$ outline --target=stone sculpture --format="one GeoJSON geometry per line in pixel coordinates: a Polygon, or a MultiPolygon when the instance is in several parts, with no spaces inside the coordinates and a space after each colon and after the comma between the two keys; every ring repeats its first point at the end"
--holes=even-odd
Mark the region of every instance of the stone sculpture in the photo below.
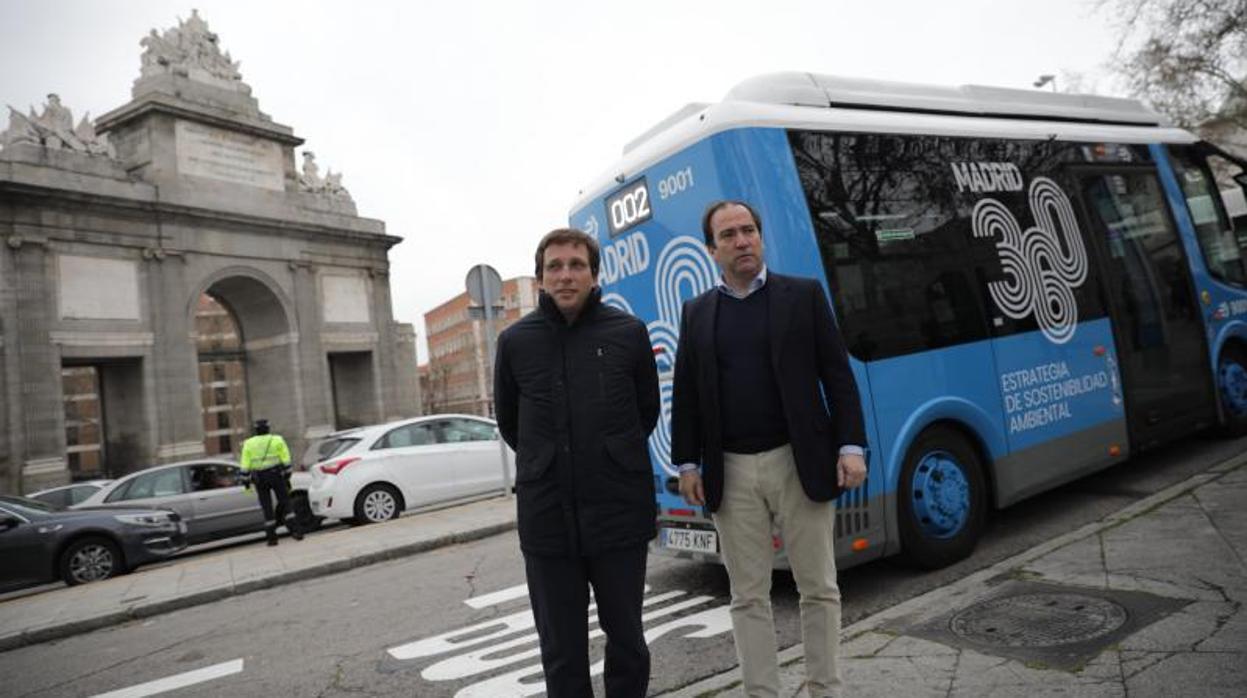
{"type": "Polygon", "coordinates": [[[21,143],[27,143],[53,150],[68,150],[87,154],[116,158],[115,149],[107,138],[97,134],[88,115],[84,115],[78,126],[74,128],[71,110],[62,105],[58,94],[50,93],[41,114],[37,114],[32,106],[26,116],[9,106],[9,126],[0,136],[0,147],[7,147],[21,143]]]}
{"type": "Polygon", "coordinates": [[[221,53],[218,35],[210,31],[206,22],[198,14],[198,10],[192,10],[191,18],[184,21],[179,18],[177,27],[166,29],[162,34],[153,29],[139,43],[144,49],[141,59],[141,76],[146,77],[170,73],[250,94],[251,88],[243,82],[239,68],[240,62],[233,60],[228,51],[221,53]]]}
{"type": "Polygon", "coordinates": [[[319,177],[319,168],[315,161],[315,153],[305,150],[302,154],[303,161],[302,173],[299,177],[300,190],[312,194],[352,201],[350,193],[341,183],[342,173],[334,173],[330,168],[324,178],[319,177]]]}

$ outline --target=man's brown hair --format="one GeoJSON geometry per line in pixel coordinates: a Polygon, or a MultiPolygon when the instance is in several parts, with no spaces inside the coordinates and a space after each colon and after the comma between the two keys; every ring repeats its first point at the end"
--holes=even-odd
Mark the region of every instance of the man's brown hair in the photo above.
{"type": "Polygon", "coordinates": [[[715,243],[711,223],[712,216],[720,210],[729,206],[737,205],[746,209],[751,216],[760,236],[762,232],[762,223],[756,211],[747,202],[736,200],[720,200],[712,203],[706,208],[702,218],[702,227],[705,244],[710,247],[714,247],[715,243]]]}
{"type": "Polygon", "coordinates": [[[596,239],[581,230],[570,228],[561,228],[550,231],[542,238],[538,245],[535,256],[535,264],[536,276],[538,280],[543,280],[544,253],[547,247],[554,244],[561,244],[582,245],[587,247],[591,272],[595,280],[598,276],[600,263],[600,248],[596,239]]]}

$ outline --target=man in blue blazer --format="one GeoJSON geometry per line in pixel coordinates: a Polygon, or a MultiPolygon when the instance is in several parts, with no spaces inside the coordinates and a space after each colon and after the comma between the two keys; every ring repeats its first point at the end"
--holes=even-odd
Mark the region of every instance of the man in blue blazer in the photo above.
{"type": "Polygon", "coordinates": [[[762,224],[756,212],[744,201],[719,201],[709,207],[703,218],[704,243],[723,273],[716,287],[684,303],[674,377],[672,416],[672,462],[680,465],[680,492],[688,503],[705,507],[712,513],[731,586],[731,617],[745,691],[748,696],[778,696],[777,647],[769,597],[773,554],[771,535],[772,521],[780,529],[799,594],[810,696],[839,695],[841,685],[837,663],[840,622],[840,601],[834,555],[834,500],[844,488],[858,487],[866,478],[864,422],[857,387],[848,363],[846,350],[822,287],[814,280],[769,273],[763,261],[762,224]]]}

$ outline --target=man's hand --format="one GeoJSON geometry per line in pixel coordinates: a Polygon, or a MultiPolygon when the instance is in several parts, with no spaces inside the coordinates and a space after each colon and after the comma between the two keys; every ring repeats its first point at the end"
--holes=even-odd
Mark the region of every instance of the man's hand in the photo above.
{"type": "Polygon", "coordinates": [[[679,491],[685,502],[694,506],[704,506],[705,502],[704,488],[701,474],[696,470],[691,470],[680,474],[679,483],[679,491]]]}
{"type": "Polygon", "coordinates": [[[837,464],[838,485],[842,488],[851,489],[860,485],[866,480],[867,469],[864,457],[860,455],[842,454],[839,458],[837,464]]]}

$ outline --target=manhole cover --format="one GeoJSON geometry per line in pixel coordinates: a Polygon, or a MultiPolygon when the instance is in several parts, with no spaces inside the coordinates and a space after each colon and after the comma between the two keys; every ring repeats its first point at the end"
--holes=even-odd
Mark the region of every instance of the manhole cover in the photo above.
{"type": "Polygon", "coordinates": [[[988,597],[964,607],[950,609],[915,622],[899,619],[887,628],[897,633],[931,640],[971,651],[1019,660],[1028,664],[1075,671],[1112,644],[1185,606],[1191,600],[1163,597],[1139,591],[1092,588],[1033,581],[1001,579],[997,588],[988,597]]]}
{"type": "Polygon", "coordinates": [[[970,607],[954,615],[948,625],[955,634],[972,641],[995,646],[1042,648],[1086,642],[1114,632],[1125,624],[1129,616],[1125,608],[1107,599],[1075,593],[1032,593],[993,599],[970,607]]]}

